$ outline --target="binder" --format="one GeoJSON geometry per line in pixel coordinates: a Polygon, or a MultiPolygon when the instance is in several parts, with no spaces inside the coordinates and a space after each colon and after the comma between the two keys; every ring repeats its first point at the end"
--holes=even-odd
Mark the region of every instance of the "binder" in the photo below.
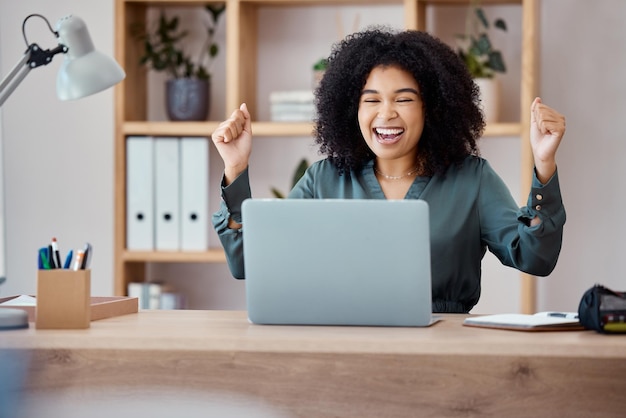
{"type": "Polygon", "coordinates": [[[126,140],[126,153],[127,157],[126,164],[127,173],[126,180],[126,248],[130,250],[154,250],[154,184],[153,180],[154,144],[153,138],[145,136],[129,136],[126,140]]]}
{"type": "Polygon", "coordinates": [[[208,192],[209,184],[209,148],[208,137],[182,137],[181,143],[181,250],[201,251],[208,250],[209,222],[208,192]]]}
{"type": "Polygon", "coordinates": [[[138,298],[138,309],[160,309],[161,290],[162,286],[160,283],[148,282],[132,282],[128,284],[128,296],[131,297],[138,298]]]}
{"type": "Polygon", "coordinates": [[[180,176],[179,139],[172,137],[160,137],[155,139],[155,161],[154,170],[155,192],[155,244],[156,250],[175,251],[180,250],[180,176]]]}

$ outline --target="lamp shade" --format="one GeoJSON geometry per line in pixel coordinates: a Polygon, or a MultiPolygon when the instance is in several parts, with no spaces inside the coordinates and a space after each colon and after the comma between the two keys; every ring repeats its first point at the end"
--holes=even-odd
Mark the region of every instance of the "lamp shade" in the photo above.
{"type": "Polygon", "coordinates": [[[76,16],[69,16],[58,20],[56,29],[58,33],[60,42],[68,48],[57,76],[57,95],[60,100],[69,100],[78,99],[101,91],[113,86],[125,78],[125,73],[115,60],[95,50],[94,46],[84,21],[76,16]]]}

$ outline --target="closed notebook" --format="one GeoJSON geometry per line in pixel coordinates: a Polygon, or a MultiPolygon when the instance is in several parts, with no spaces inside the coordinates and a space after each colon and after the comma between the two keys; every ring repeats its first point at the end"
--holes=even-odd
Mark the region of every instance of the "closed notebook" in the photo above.
{"type": "Polygon", "coordinates": [[[426,326],[432,323],[429,222],[428,207],[425,201],[413,200],[272,199],[247,199],[242,206],[244,237],[243,245],[248,316],[251,322],[259,324],[340,325],[385,326],[426,326]]]}
{"type": "Polygon", "coordinates": [[[464,325],[478,327],[503,329],[523,331],[552,331],[575,330],[584,329],[579,321],[577,313],[543,312],[539,312],[534,314],[524,314],[512,313],[476,316],[469,317],[464,320],[464,325]]]}

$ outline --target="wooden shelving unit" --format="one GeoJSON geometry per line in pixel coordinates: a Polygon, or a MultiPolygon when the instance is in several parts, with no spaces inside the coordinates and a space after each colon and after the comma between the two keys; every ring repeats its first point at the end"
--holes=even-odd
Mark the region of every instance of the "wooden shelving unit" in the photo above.
{"type": "MultiPolygon", "coordinates": [[[[127,135],[172,136],[205,136],[216,128],[220,121],[194,122],[153,122],[147,120],[147,83],[145,70],[136,65],[141,51],[129,32],[130,24],[144,21],[149,7],[182,7],[201,6],[212,1],[197,0],[116,0],[116,17],[115,40],[116,57],[127,73],[127,79],[116,87],[115,136],[115,245],[114,253],[115,295],[125,295],[128,282],[145,276],[145,263],[225,263],[223,251],[217,248],[198,253],[180,252],[139,252],[126,250],[126,193],[125,140],[127,135]]],[[[426,10],[429,5],[452,5],[467,6],[470,0],[232,0],[226,0],[226,82],[225,109],[233,109],[243,102],[256,103],[257,44],[258,10],[263,7],[277,7],[345,5],[402,5],[404,12],[406,28],[422,30],[426,27],[426,10]]],[[[538,0],[482,0],[482,5],[515,4],[522,6],[522,47],[520,96],[521,104],[520,121],[528,121],[530,105],[537,92],[536,66],[538,15],[538,0]]],[[[532,169],[532,157],[528,139],[529,133],[527,123],[489,124],[484,136],[518,136],[522,138],[520,156],[522,163],[522,195],[525,196],[530,188],[532,169]]],[[[253,129],[256,137],[307,136],[312,134],[313,126],[307,123],[276,123],[257,120],[253,112],[253,129]]],[[[535,311],[535,278],[523,275],[522,311],[527,312],[535,311]]]]}

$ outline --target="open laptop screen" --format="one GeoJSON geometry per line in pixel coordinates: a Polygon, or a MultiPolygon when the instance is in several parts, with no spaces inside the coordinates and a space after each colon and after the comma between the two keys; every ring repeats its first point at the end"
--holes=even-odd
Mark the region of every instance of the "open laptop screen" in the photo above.
{"type": "Polygon", "coordinates": [[[262,324],[360,325],[381,326],[424,326],[430,324],[432,311],[430,257],[429,216],[427,202],[418,200],[297,199],[247,199],[242,206],[247,307],[250,322],[262,324]]]}

